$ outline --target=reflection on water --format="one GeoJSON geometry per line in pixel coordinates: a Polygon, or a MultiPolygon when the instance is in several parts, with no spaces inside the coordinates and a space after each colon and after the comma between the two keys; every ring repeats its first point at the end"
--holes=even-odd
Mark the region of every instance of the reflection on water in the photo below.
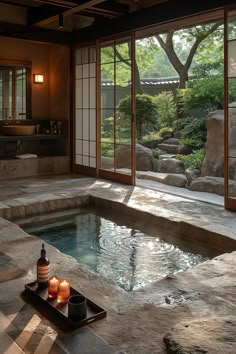
{"type": "Polygon", "coordinates": [[[111,221],[96,215],[89,213],[79,215],[63,223],[55,223],[39,228],[31,228],[30,232],[36,235],[57,248],[61,251],[72,256],[77,259],[80,263],[84,264],[94,271],[114,280],[119,286],[128,291],[132,291],[165,277],[166,275],[175,273],[179,271],[184,271],[197,264],[207,259],[203,256],[181,251],[178,247],[175,246],[136,230],[121,226],[111,221]]]}

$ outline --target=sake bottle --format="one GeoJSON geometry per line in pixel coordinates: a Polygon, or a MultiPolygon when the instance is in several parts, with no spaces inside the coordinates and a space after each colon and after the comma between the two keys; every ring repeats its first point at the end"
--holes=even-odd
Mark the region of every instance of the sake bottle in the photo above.
{"type": "Polygon", "coordinates": [[[49,261],[47,257],[46,259],[46,251],[44,247],[44,242],[42,245],[41,253],[41,257],[38,259],[37,264],[37,280],[38,286],[45,287],[47,286],[49,277],[50,275],[50,265],[49,267],[50,262],[49,261]]]}

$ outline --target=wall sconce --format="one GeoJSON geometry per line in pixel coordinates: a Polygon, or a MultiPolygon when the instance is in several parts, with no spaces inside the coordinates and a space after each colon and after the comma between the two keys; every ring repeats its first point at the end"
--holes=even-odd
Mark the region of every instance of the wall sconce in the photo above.
{"type": "Polygon", "coordinates": [[[44,75],[40,74],[34,74],[34,83],[41,84],[44,82],[44,75]]]}

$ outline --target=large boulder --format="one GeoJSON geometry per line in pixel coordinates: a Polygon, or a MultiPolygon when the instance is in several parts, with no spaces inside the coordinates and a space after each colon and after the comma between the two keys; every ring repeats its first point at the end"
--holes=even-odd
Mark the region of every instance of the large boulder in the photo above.
{"type": "Polygon", "coordinates": [[[166,185],[169,185],[177,187],[185,188],[188,183],[186,176],[182,174],[167,174],[163,181],[166,185]]]}
{"type": "Polygon", "coordinates": [[[201,176],[209,176],[224,177],[224,110],[219,110],[209,114],[206,120],[207,135],[207,139],[204,159],[202,164],[201,171],[201,176]]]}
{"type": "MultiPolygon", "coordinates": [[[[151,150],[139,144],[136,144],[136,170],[143,171],[151,171],[153,166],[153,155],[151,150]]],[[[129,145],[120,145],[117,150],[116,155],[116,166],[118,169],[121,168],[131,168],[131,146],[129,145]]]]}
{"type": "Polygon", "coordinates": [[[170,159],[162,159],[158,161],[156,168],[156,172],[164,173],[183,174],[184,174],[185,171],[183,162],[174,158],[172,160],[172,158],[170,159]]]}
{"type": "Polygon", "coordinates": [[[160,143],[162,143],[163,139],[164,138],[158,138],[158,139],[146,141],[142,142],[142,145],[148,148],[153,149],[157,148],[160,143]]]}
{"type": "Polygon", "coordinates": [[[164,151],[169,154],[177,154],[179,146],[180,145],[168,144],[165,142],[164,142],[158,145],[159,150],[160,148],[163,152],[164,151]]]}
{"type": "Polygon", "coordinates": [[[185,320],[178,324],[164,337],[164,341],[167,347],[167,354],[231,354],[235,353],[236,343],[236,316],[211,316],[209,315],[195,320],[185,320]]]}
{"type": "MultiPolygon", "coordinates": [[[[213,193],[224,196],[224,178],[222,177],[204,176],[206,177],[201,177],[196,179],[190,184],[189,189],[190,190],[194,191],[205,192],[213,193]]],[[[236,181],[230,180],[229,183],[229,195],[232,197],[236,197],[236,181]]]]}

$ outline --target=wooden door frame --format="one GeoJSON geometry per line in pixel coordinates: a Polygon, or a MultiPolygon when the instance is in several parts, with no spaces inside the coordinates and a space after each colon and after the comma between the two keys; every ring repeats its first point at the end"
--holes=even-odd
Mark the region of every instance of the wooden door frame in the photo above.
{"type": "MultiPolygon", "coordinates": [[[[136,165],[135,160],[135,100],[135,31],[132,32],[114,36],[97,41],[97,165],[96,174],[98,178],[102,178],[131,185],[135,185],[135,175],[136,171],[135,166],[136,165]],[[131,45],[131,110],[131,169],[131,175],[119,173],[120,172],[105,170],[101,169],[101,84],[101,74],[100,70],[101,66],[100,57],[100,51],[102,44],[111,41],[128,38],[130,39],[131,45]]],[[[114,152],[114,169],[116,162],[116,155],[114,152]]]]}
{"type": "MultiPolygon", "coordinates": [[[[224,15],[224,204],[225,208],[231,210],[236,211],[236,198],[228,197],[229,187],[228,183],[229,181],[229,172],[228,163],[229,145],[228,147],[229,139],[229,121],[228,104],[229,100],[228,91],[228,85],[229,81],[228,74],[228,21],[228,12],[235,10],[236,12],[236,5],[225,8],[224,15]]],[[[235,160],[236,162],[236,157],[235,160]]]]}

